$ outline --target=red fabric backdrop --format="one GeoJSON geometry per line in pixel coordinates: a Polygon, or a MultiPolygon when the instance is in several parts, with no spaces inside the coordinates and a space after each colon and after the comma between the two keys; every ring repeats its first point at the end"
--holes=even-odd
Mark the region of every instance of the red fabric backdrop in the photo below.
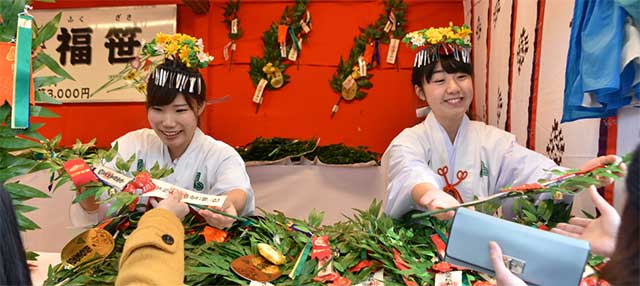
{"type": "MultiPolygon", "coordinates": [[[[347,57],[355,36],[359,34],[358,27],[364,27],[376,20],[384,8],[382,1],[312,1],[308,6],[312,16],[313,29],[307,41],[303,42],[299,70],[295,64],[286,70],[292,81],[277,91],[265,91],[265,98],[258,115],[251,100],[255,88],[248,75],[250,56],[262,56],[263,48],[261,37],[271,23],[279,19],[285,6],[292,5],[294,1],[241,1],[239,16],[243,36],[238,41],[231,71],[222,56],[222,48],[228,42],[227,33],[222,14],[225,1],[212,1],[209,13],[205,15],[196,15],[179,1],[96,1],[59,0],[54,4],[36,2],[36,9],[74,8],[160,4],[178,4],[178,31],[204,39],[206,49],[216,57],[212,65],[203,71],[208,85],[208,99],[214,99],[229,96],[228,100],[208,107],[201,119],[201,127],[204,132],[233,146],[246,144],[258,136],[308,138],[313,136],[321,138],[321,144],[342,143],[353,146],[362,145],[371,147],[374,151],[383,152],[393,137],[403,129],[417,123],[414,109],[420,105],[409,81],[414,53],[402,44],[399,50],[399,71],[395,66],[384,63],[388,46],[381,45],[381,66],[371,70],[373,87],[364,100],[341,103],[339,111],[334,118],[330,118],[331,109],[338,99],[328,83],[341,56],[347,57]]],[[[77,138],[85,142],[97,137],[99,146],[105,146],[126,132],[148,126],[144,105],[139,103],[116,103],[112,104],[68,104],[60,106],[48,106],[62,118],[46,120],[41,132],[48,138],[62,132],[64,145],[72,144],[77,138]]],[[[445,26],[450,20],[459,25],[463,20],[462,0],[440,1],[408,0],[407,31],[433,26],[445,26]]]]}

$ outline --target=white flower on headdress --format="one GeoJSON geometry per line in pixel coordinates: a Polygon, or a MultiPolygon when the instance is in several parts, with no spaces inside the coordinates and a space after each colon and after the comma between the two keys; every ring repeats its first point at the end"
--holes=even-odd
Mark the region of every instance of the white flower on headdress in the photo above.
{"type": "Polygon", "coordinates": [[[419,33],[412,33],[411,38],[411,43],[416,46],[421,46],[425,44],[425,38],[419,33]]]}
{"type": "Polygon", "coordinates": [[[165,47],[166,47],[165,43],[156,43],[156,44],[154,48],[154,49],[159,55],[164,54],[165,47]]]}
{"type": "Polygon", "coordinates": [[[201,50],[203,50],[204,49],[203,42],[202,38],[200,38],[196,41],[195,45],[201,50]]]}
{"type": "Polygon", "coordinates": [[[207,53],[201,52],[197,54],[197,57],[200,62],[208,62],[206,63],[213,61],[214,57],[206,54],[207,53]]]}

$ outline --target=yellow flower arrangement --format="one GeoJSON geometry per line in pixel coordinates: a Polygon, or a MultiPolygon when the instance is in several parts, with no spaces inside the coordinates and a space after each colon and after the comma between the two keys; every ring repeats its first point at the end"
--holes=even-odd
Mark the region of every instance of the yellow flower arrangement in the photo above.
{"type": "Polygon", "coordinates": [[[429,45],[445,44],[453,44],[462,47],[471,47],[470,42],[470,36],[472,33],[470,29],[466,24],[461,26],[462,27],[455,26],[450,21],[449,26],[436,28],[432,27],[412,32],[406,34],[402,41],[407,44],[411,44],[412,48],[416,48],[429,45]]]}
{"type": "Polygon", "coordinates": [[[174,60],[178,60],[188,67],[205,68],[213,59],[213,57],[202,51],[204,50],[203,46],[202,39],[197,39],[189,35],[178,33],[173,35],[169,35],[162,33],[158,33],[154,39],[143,47],[142,52],[143,55],[152,57],[162,55],[166,58],[174,60]]]}
{"type": "Polygon", "coordinates": [[[191,36],[179,33],[171,35],[162,33],[158,33],[153,39],[142,47],[140,55],[126,65],[122,71],[116,75],[111,76],[109,80],[91,94],[93,95],[108,87],[122,80],[126,81],[123,85],[108,90],[108,92],[129,88],[134,88],[142,94],[146,94],[146,82],[149,76],[148,72],[152,70],[160,63],[165,60],[179,61],[189,68],[205,68],[214,58],[204,51],[203,43],[202,39],[197,39],[191,36]]]}

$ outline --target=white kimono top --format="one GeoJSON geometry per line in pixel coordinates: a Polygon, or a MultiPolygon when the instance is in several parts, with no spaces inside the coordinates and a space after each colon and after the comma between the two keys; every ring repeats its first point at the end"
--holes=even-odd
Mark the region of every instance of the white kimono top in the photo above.
{"type": "MultiPolygon", "coordinates": [[[[241,189],[247,193],[246,203],[241,215],[252,214],[255,209],[255,200],[249,177],[246,171],[244,162],[237,152],[229,145],[204,134],[200,129],[196,129],[192,141],[182,155],[178,158],[171,160],[168,148],[155,133],[152,129],[141,129],[128,133],[114,141],[112,145],[118,142],[118,156],[125,160],[129,159],[132,154],[136,154],[136,161],[132,164],[130,172],[144,168],[150,170],[156,162],[162,167],[171,167],[175,172],[161,180],[168,183],[190,190],[212,195],[221,195],[234,189],[241,189]]],[[[71,215],[74,225],[82,225],[96,223],[102,218],[106,212],[107,206],[102,204],[97,214],[90,214],[86,212],[77,204],[73,204],[71,215]]],[[[115,159],[106,166],[115,168],[115,159]]]]}
{"type": "MultiPolygon", "coordinates": [[[[388,196],[384,212],[396,219],[413,209],[423,209],[413,202],[411,193],[414,186],[421,183],[430,183],[442,190],[446,185],[444,177],[438,174],[447,169],[446,176],[451,184],[459,183],[456,187],[464,202],[472,201],[474,197],[483,198],[499,192],[502,187],[535,182],[541,178],[546,178],[550,175],[545,171],[559,167],[552,160],[518,144],[514,135],[479,121],[471,121],[465,114],[455,138],[455,142],[451,142],[444,128],[439,123],[431,112],[422,123],[402,131],[391,143],[384,155],[382,164],[385,170],[388,196]],[[459,177],[465,177],[461,182],[459,177]]],[[[512,214],[511,207],[502,209],[506,218],[511,218],[512,214]]]]}

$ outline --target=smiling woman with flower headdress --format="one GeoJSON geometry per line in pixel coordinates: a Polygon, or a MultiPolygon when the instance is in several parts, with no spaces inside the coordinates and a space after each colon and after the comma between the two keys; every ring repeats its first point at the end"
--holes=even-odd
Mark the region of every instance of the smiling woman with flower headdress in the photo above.
{"type": "MultiPolygon", "coordinates": [[[[553,161],[518,144],[512,134],[477,121],[470,120],[466,114],[473,97],[473,85],[471,59],[470,29],[466,26],[458,27],[450,23],[448,27],[424,29],[407,34],[402,41],[418,49],[414,62],[412,78],[415,94],[422,100],[426,101],[431,111],[423,122],[402,132],[393,140],[384,154],[382,163],[386,172],[388,197],[385,212],[394,217],[400,217],[412,209],[433,210],[454,207],[463,202],[472,201],[474,197],[483,198],[496,193],[505,186],[530,183],[549,175],[546,171],[558,167],[553,161]]],[[[584,164],[583,168],[613,162],[617,159],[615,155],[595,158],[584,164]]],[[[435,215],[442,220],[453,217],[453,211],[435,215]]],[[[505,218],[512,219],[512,209],[507,207],[502,210],[505,218]]],[[[505,205],[512,204],[508,200],[505,205]]]]}
{"type": "MultiPolygon", "coordinates": [[[[205,134],[198,128],[199,117],[204,111],[206,99],[206,84],[198,69],[206,67],[213,58],[204,52],[202,41],[185,34],[170,35],[159,33],[153,40],[142,48],[142,61],[146,67],[149,57],[163,56],[165,60],[150,71],[146,85],[146,98],[147,116],[151,129],[140,129],[126,134],[113,142],[118,144],[118,156],[126,160],[135,154],[138,164],[132,164],[132,171],[143,169],[150,170],[156,162],[162,166],[173,168],[174,172],[162,181],[190,190],[212,195],[227,195],[224,205],[220,210],[234,216],[251,214],[255,207],[254,196],[243,160],[232,147],[205,134]]],[[[95,223],[106,213],[106,206],[98,206],[92,197],[79,202],[82,210],[71,211],[88,222],[95,223]]],[[[207,210],[200,210],[199,214],[205,218],[208,224],[221,228],[230,226],[235,220],[207,210]]],[[[140,61],[134,69],[140,69],[140,61]]]]}

